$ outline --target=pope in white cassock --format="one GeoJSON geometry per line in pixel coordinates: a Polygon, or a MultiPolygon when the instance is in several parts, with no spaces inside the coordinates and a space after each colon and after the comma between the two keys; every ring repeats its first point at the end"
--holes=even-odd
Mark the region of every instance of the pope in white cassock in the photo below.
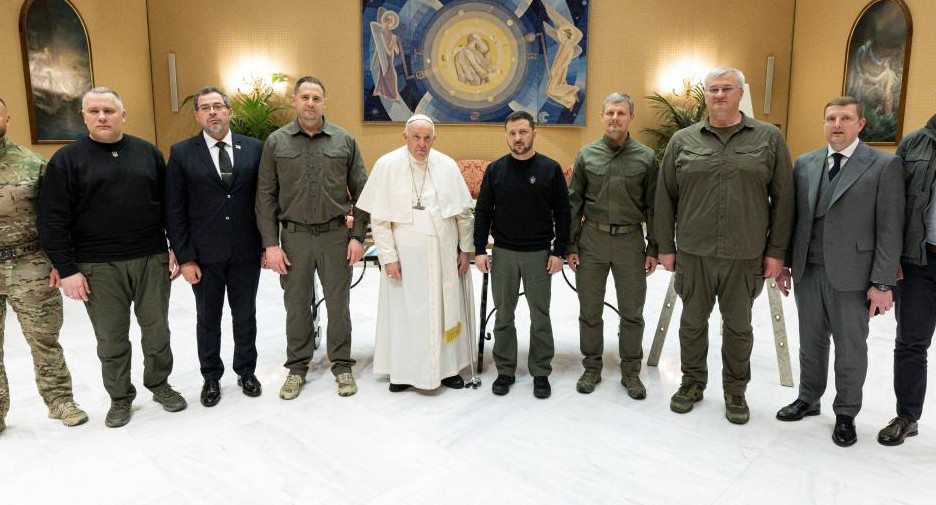
{"type": "Polygon", "coordinates": [[[417,113],[407,121],[403,134],[406,145],[378,158],[356,206],[370,213],[373,238],[385,273],[380,284],[374,362],[374,373],[390,375],[390,392],[400,392],[412,386],[421,389],[434,389],[442,385],[457,389],[465,385],[458,372],[470,365],[469,350],[471,336],[475,333],[475,315],[468,254],[474,252],[472,237],[473,230],[472,199],[456,163],[449,157],[431,148],[435,139],[434,124],[429,117],[417,113]]]}

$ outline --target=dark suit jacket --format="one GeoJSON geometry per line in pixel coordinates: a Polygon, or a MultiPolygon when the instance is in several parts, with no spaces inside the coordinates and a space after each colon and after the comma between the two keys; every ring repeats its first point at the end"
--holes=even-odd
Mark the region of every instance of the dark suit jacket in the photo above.
{"type": "Polygon", "coordinates": [[[230,188],[225,187],[213,162],[203,134],[199,134],[172,146],[166,174],[166,207],[168,237],[180,264],[188,262],[209,263],[256,258],[258,262],[262,250],[254,209],[258,169],[262,148],[260,140],[236,134],[232,134],[233,150],[233,174],[230,188]]]}
{"type": "MultiPolygon", "coordinates": [[[[830,282],[835,289],[842,291],[866,290],[871,282],[895,285],[902,244],[904,205],[902,166],[899,158],[872,148],[860,141],[853,155],[841,169],[840,178],[824,220],[823,263],[830,282]]],[[[792,253],[791,263],[794,282],[800,280],[806,267],[808,250],[819,192],[820,177],[827,177],[827,146],[801,156],[796,161],[794,172],[796,195],[796,219],[791,247],[792,253]]]]}

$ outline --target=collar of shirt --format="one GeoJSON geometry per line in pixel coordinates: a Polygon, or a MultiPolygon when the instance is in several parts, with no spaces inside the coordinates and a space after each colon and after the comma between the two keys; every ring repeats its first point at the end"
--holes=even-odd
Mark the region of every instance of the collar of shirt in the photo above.
{"type": "Polygon", "coordinates": [[[335,133],[333,127],[327,119],[323,115],[323,124],[321,130],[312,136],[308,135],[301,127],[297,119],[286,125],[286,130],[289,134],[294,136],[300,134],[308,136],[311,138],[320,134],[331,136],[335,133]]]}
{"type": "Polygon", "coordinates": [[[602,139],[606,147],[607,147],[613,151],[617,151],[626,147],[631,143],[632,137],[628,131],[625,141],[620,146],[615,143],[611,138],[605,135],[602,139]]]}
{"type": "MultiPolygon", "coordinates": [[[[203,129],[203,136],[209,148],[215,148],[218,141],[212,137],[206,132],[203,129]]],[[[232,133],[229,129],[225,137],[221,140],[225,143],[227,147],[231,147],[233,145],[232,138],[232,133]]]]}
{"type": "MultiPolygon", "coordinates": [[[[203,136],[209,149],[209,151],[217,173],[221,176],[219,157],[219,149],[217,145],[218,140],[215,139],[203,130],[203,136]]],[[[225,142],[225,147],[233,166],[234,160],[234,155],[232,137],[232,133],[229,129],[226,135],[221,141],[225,142]]]]}
{"type": "MultiPolygon", "coordinates": [[[[856,136],[856,139],[848,146],[844,149],[838,152],[843,155],[843,157],[840,166],[844,166],[847,162],[854,154],[854,153],[860,141],[856,136]]],[[[827,167],[831,168],[833,162],[832,155],[836,152],[831,146],[827,146],[827,167]]]]}
{"type": "MultiPolygon", "coordinates": [[[[742,111],[740,113],[742,118],[740,124],[742,124],[744,128],[753,128],[755,125],[755,121],[753,118],[749,117],[742,111]]],[[[712,126],[710,122],[710,118],[706,117],[703,122],[702,129],[709,131],[711,133],[715,134],[717,127],[712,126]]],[[[727,127],[730,128],[738,125],[737,124],[727,127]]]]}

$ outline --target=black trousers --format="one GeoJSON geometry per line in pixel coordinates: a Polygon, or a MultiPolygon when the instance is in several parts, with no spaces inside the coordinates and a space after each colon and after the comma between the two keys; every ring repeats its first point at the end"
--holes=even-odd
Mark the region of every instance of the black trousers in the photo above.
{"type": "Polygon", "coordinates": [[[224,373],[224,366],[220,355],[221,341],[221,325],[225,292],[226,290],[232,317],[234,346],[233,369],[239,375],[249,375],[255,372],[257,354],[255,342],[257,330],[256,317],[256,302],[260,273],[259,257],[248,261],[230,261],[218,263],[198,264],[202,272],[202,277],[199,283],[192,286],[196,301],[197,319],[197,340],[201,374],[205,380],[219,380],[224,373]]]}
{"type": "Polygon", "coordinates": [[[936,323],[936,253],[927,252],[927,266],[914,265],[902,262],[904,278],[898,285],[896,308],[897,328],[894,356],[894,386],[897,402],[897,415],[908,420],[916,421],[921,418],[927,382],[927,351],[931,343],[936,323]]]}

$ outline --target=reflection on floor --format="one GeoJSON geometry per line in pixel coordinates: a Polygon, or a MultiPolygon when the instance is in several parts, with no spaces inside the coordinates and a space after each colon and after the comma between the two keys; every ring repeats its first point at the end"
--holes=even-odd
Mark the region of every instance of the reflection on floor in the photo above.
{"type": "MultiPolygon", "coordinates": [[[[74,380],[76,398],[92,417],[89,423],[70,430],[49,418],[33,383],[31,357],[11,310],[6,320],[5,360],[12,391],[6,431],[0,435],[0,505],[63,503],[80,504],[459,504],[713,504],[764,503],[829,504],[935,503],[936,426],[934,400],[928,404],[919,436],[898,448],[885,448],[875,441],[877,431],[893,417],[892,356],[895,323],[891,315],[872,321],[869,370],[856,445],[845,450],[831,444],[833,377],[820,415],[794,424],[774,420],[775,411],[795,398],[797,390],[780,386],[766,297],[755,303],[755,343],[748,397],[753,419],[744,427],[726,422],[720,382],[720,338],[714,329],[709,359],[712,381],[704,399],[689,415],[672,414],[667,405],[679,382],[678,309],[658,368],[645,368],[640,375],[649,389],[646,401],[631,401],[620,384],[616,353],[616,315],[606,310],[604,379],[592,395],[577,394],[574,384],[580,373],[576,297],[559,276],[554,277],[552,311],[557,354],[553,364],[553,397],[536,401],[524,364],[509,395],[497,398],[489,390],[495,374],[488,343],[481,390],[389,393],[387,377],[373,376],[372,367],[378,276],[372,266],[352,294],[355,371],[360,391],[354,397],[338,398],[326,357],[317,352],[301,397],[288,403],[276,395],[284,377],[284,316],[278,279],[268,271],[263,273],[259,295],[258,376],[265,390],[259,399],[242,396],[230,371],[223,379],[221,404],[208,410],[197,403],[201,382],[196,354],[194,301],[190,288],[182,282],[175,282],[170,313],[175,361],[171,382],[189,401],[188,410],[167,414],[142,391],[138,329],[134,333],[134,379],[139,391],[130,425],[114,430],[103,426],[109,400],[102,386],[91,326],[82,306],[67,299],[61,338],[74,380]]],[[[648,351],[669,277],[662,269],[650,277],[644,350],[648,351]]],[[[796,380],[798,375],[795,307],[791,298],[784,301],[796,380]]],[[[516,317],[524,341],[529,316],[522,302],[516,317]]],[[[228,326],[223,347],[225,363],[230,366],[232,346],[228,326]]],[[[480,275],[474,271],[475,289],[480,292],[480,275]]],[[[526,342],[521,342],[521,363],[525,363],[526,342]]]]}

